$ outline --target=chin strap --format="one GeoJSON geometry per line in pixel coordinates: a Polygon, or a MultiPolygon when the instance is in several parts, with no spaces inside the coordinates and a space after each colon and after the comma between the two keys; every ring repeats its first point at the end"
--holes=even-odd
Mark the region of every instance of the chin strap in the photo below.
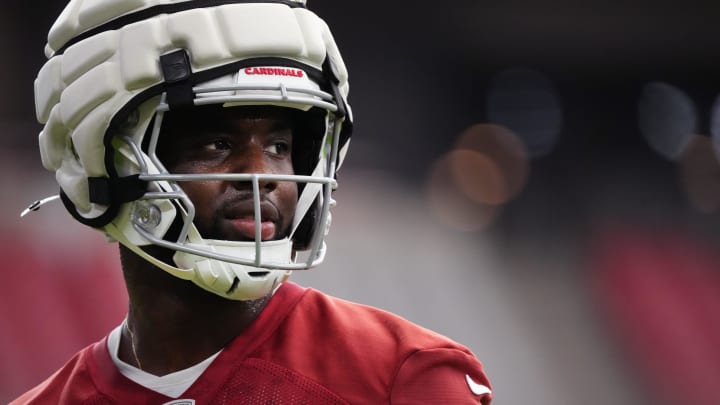
{"type": "Polygon", "coordinates": [[[170,265],[158,259],[144,251],[142,248],[132,243],[114,223],[111,223],[103,227],[104,232],[111,238],[117,241],[147,261],[174,276],[186,280],[192,280],[194,277],[194,269],[181,269],[170,265]]]}
{"type": "MultiPolygon", "coordinates": [[[[181,279],[187,280],[208,291],[224,298],[235,300],[252,300],[261,298],[271,293],[283,282],[289,278],[291,271],[287,270],[266,270],[248,266],[220,261],[185,252],[177,251],[173,258],[178,267],[173,266],[149,254],[141,248],[129,241],[113,222],[103,228],[107,234],[153,265],[170,274],[181,279]]],[[[237,255],[239,250],[245,250],[248,254],[255,250],[255,243],[208,240],[202,240],[193,225],[187,238],[197,242],[187,243],[189,247],[212,252],[237,255]]],[[[266,242],[268,250],[263,252],[271,259],[280,262],[290,262],[292,253],[291,242],[287,239],[266,242]]]]}
{"type": "MultiPolygon", "coordinates": [[[[272,270],[216,260],[178,250],[172,258],[178,266],[195,269],[196,277],[192,280],[201,287],[227,298],[241,300],[249,300],[261,298],[271,292],[289,277],[292,271],[286,270],[272,270]]],[[[205,240],[201,243],[188,243],[189,247],[206,250],[225,255],[253,255],[255,251],[255,243],[214,240],[205,240]]],[[[288,238],[274,241],[263,242],[263,258],[276,263],[292,263],[292,244],[288,238]]]]}

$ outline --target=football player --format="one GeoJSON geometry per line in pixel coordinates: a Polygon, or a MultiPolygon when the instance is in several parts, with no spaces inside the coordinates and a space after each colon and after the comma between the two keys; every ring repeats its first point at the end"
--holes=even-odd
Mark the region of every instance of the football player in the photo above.
{"type": "Polygon", "coordinates": [[[35,81],[36,116],[44,126],[39,138],[43,166],[56,173],[62,202],[75,219],[118,242],[130,308],[125,321],[101,340],[80,351],[49,379],[17,399],[13,404],[380,404],[489,404],[493,393],[480,363],[466,347],[384,311],[341,300],[287,281],[292,271],[314,267],[323,261],[337,172],[347,151],[352,130],[347,71],[327,25],[300,0],[71,0],[50,30],[46,51],[48,59],[35,81]]]}

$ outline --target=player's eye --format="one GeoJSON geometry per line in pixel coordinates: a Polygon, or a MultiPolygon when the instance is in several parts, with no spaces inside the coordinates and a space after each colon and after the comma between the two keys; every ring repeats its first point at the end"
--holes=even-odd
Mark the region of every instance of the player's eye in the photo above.
{"type": "Polygon", "coordinates": [[[231,146],[229,142],[223,139],[217,139],[212,141],[211,141],[202,145],[202,148],[205,150],[210,151],[227,150],[231,148],[231,146]]]}
{"type": "Polygon", "coordinates": [[[290,152],[291,148],[289,142],[277,140],[264,149],[269,153],[276,155],[284,155],[290,152]]]}

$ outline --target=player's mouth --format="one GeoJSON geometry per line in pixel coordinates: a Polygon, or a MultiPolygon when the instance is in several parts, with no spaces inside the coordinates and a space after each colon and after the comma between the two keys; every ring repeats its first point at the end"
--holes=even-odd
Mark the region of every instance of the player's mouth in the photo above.
{"type": "MultiPolygon", "coordinates": [[[[236,231],[243,237],[248,240],[256,240],[256,221],[252,216],[247,218],[241,218],[231,219],[230,221],[235,231],[236,231]]],[[[276,226],[274,222],[262,220],[260,226],[260,230],[261,240],[270,240],[274,238],[276,234],[276,226]]]]}
{"type": "MultiPolygon", "coordinates": [[[[253,201],[246,199],[235,203],[227,208],[224,213],[226,219],[229,223],[237,239],[252,241],[256,240],[256,226],[254,206],[253,201]]],[[[278,231],[278,226],[280,215],[275,205],[268,201],[263,201],[260,205],[260,237],[262,241],[271,240],[277,237],[278,231]]]]}

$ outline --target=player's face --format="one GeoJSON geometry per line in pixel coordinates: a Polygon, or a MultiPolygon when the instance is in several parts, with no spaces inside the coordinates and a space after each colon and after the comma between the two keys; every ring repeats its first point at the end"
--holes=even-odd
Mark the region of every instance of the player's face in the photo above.
{"type": "MultiPolygon", "coordinates": [[[[259,108],[239,108],[203,107],[187,112],[167,114],[158,145],[158,155],[170,173],[185,174],[232,173],[293,174],[292,150],[293,140],[292,124],[282,111],[271,107],[259,108]]],[[[179,183],[196,208],[195,224],[203,237],[210,239],[235,240],[255,240],[253,190],[251,182],[228,181],[193,181],[179,183]]],[[[262,240],[280,239],[289,233],[298,197],[297,183],[292,182],[260,181],[260,195],[262,224],[261,228],[262,240]]]]}

